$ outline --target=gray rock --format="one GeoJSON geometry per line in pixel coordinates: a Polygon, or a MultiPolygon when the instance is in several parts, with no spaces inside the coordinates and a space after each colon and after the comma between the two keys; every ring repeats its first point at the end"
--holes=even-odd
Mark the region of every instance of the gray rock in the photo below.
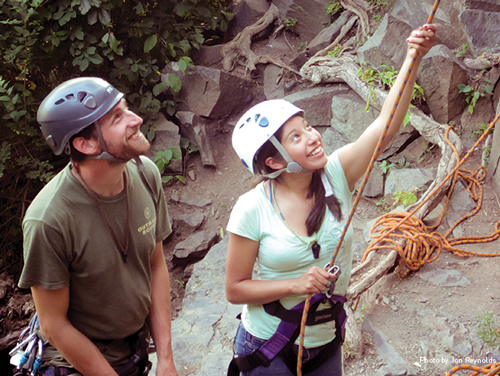
{"type": "Polygon", "coordinates": [[[388,341],[386,335],[372,324],[369,319],[365,318],[362,326],[364,331],[370,334],[374,341],[374,345],[378,354],[382,359],[385,365],[377,371],[376,376],[400,376],[407,375],[408,372],[411,372],[411,368],[407,363],[388,341]]]}
{"type": "Polygon", "coordinates": [[[313,56],[319,51],[325,48],[332,43],[339,34],[342,28],[353,14],[349,11],[344,11],[334,23],[320,31],[308,44],[307,48],[296,57],[292,62],[300,68],[309,58],[313,56]]]}
{"type": "MultiPolygon", "coordinates": [[[[370,197],[378,197],[384,195],[384,178],[383,173],[381,169],[376,166],[380,163],[376,163],[374,169],[372,170],[369,178],[363,192],[363,196],[370,197]]],[[[356,187],[358,191],[362,183],[363,178],[357,182],[356,187]]]]}
{"type": "Polygon", "coordinates": [[[437,269],[432,271],[424,272],[419,272],[417,275],[423,280],[431,283],[437,286],[446,287],[468,287],[471,283],[462,273],[456,270],[437,269]]]}
{"type": "Polygon", "coordinates": [[[465,106],[465,102],[463,94],[459,93],[458,84],[467,83],[467,71],[463,68],[450,49],[444,45],[437,45],[425,56],[422,62],[418,77],[418,83],[423,88],[428,106],[435,120],[440,123],[447,123],[461,113],[465,106]]]}
{"type": "Polygon", "coordinates": [[[383,19],[379,27],[368,41],[357,50],[361,65],[365,62],[372,67],[378,67],[382,65],[392,66],[396,67],[401,65],[404,59],[406,52],[406,40],[400,36],[409,35],[412,29],[407,23],[399,20],[390,14],[386,14],[383,19]]]}
{"type": "MultiPolygon", "coordinates": [[[[467,41],[459,21],[459,14],[465,10],[465,0],[455,0],[453,1],[441,1],[438,9],[434,17],[433,23],[438,25],[438,43],[444,44],[453,50],[464,45],[467,41]]],[[[415,1],[397,0],[391,12],[392,16],[400,21],[408,24],[412,31],[423,25],[427,20],[430,14],[435,1],[431,0],[415,1]]]]}
{"type": "MultiPolygon", "coordinates": [[[[155,121],[153,126],[156,130],[154,139],[151,143],[151,146],[147,154],[150,159],[154,160],[155,155],[159,152],[174,147],[181,150],[180,141],[181,137],[179,133],[179,127],[175,124],[165,118],[163,114],[159,113],[157,118],[155,121]]],[[[172,159],[168,165],[166,166],[167,170],[175,172],[182,172],[182,159],[172,159]]]]}
{"type": "Polygon", "coordinates": [[[185,240],[177,244],[173,252],[173,257],[172,261],[177,265],[182,265],[184,266],[190,263],[198,261],[206,255],[212,246],[214,244],[219,240],[219,236],[217,232],[210,233],[206,231],[202,231],[190,236],[185,240]]]}
{"type": "Polygon", "coordinates": [[[332,106],[332,101],[340,95],[352,92],[347,85],[341,84],[335,84],[326,86],[312,88],[307,90],[303,90],[285,97],[285,99],[293,103],[305,112],[305,116],[309,123],[315,126],[327,126],[331,124],[332,119],[335,115],[332,106]]]}
{"type": "Polygon", "coordinates": [[[216,122],[200,116],[192,112],[182,111],[178,111],[175,116],[179,121],[181,128],[191,143],[196,145],[200,153],[202,161],[205,166],[216,166],[214,155],[213,147],[210,142],[209,132],[211,127],[213,127],[216,122]]]}
{"type": "Polygon", "coordinates": [[[272,65],[267,65],[264,69],[264,94],[268,100],[271,99],[279,99],[284,97],[285,90],[284,89],[284,81],[282,80],[283,72],[283,68],[272,65]]]}
{"type": "Polygon", "coordinates": [[[481,55],[482,53],[489,52],[497,53],[500,52],[500,12],[496,12],[473,9],[468,9],[459,15],[462,27],[466,34],[468,39],[469,45],[475,56],[481,55]]]}
{"type": "Polygon", "coordinates": [[[203,260],[194,265],[193,274],[186,286],[186,291],[182,309],[177,319],[172,322],[172,342],[175,364],[180,376],[224,375],[232,356],[232,345],[239,321],[235,317],[241,310],[241,306],[228,303],[225,297],[224,287],[225,265],[228,241],[226,236],[221,242],[212,247],[203,260]]]}
{"type": "Polygon", "coordinates": [[[385,195],[393,194],[397,191],[402,192],[412,192],[417,189],[422,190],[422,188],[429,186],[435,178],[435,171],[431,169],[410,169],[407,168],[403,169],[395,169],[391,171],[386,179],[385,188],[385,195]]]}
{"type": "Polygon", "coordinates": [[[246,27],[251,25],[258,21],[267,11],[271,4],[266,0],[240,0],[232,2],[230,11],[234,16],[228,24],[228,28],[224,36],[226,42],[227,41],[231,40],[246,27]]]}
{"type": "Polygon", "coordinates": [[[240,110],[242,106],[248,105],[257,97],[261,97],[262,94],[255,81],[245,79],[217,69],[204,67],[200,66],[190,67],[183,73],[178,69],[177,63],[171,63],[164,68],[161,73],[161,80],[168,82],[168,76],[171,72],[177,74],[181,80],[182,88],[178,93],[174,93],[174,97],[176,104],[176,110],[191,112],[199,116],[215,119],[224,118],[231,114],[240,110]]]}
{"type": "Polygon", "coordinates": [[[177,230],[193,231],[197,230],[203,223],[206,217],[203,213],[197,212],[195,213],[191,213],[179,215],[175,221],[177,230]]]}

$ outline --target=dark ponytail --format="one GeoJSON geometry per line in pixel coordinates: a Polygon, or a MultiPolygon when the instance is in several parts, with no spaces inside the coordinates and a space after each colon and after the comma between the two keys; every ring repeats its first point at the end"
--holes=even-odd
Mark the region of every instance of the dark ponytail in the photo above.
{"type": "Polygon", "coordinates": [[[311,236],[319,230],[323,221],[327,207],[338,222],[342,217],[340,200],[333,194],[325,198],[325,189],[321,178],[321,174],[325,170],[323,169],[313,171],[312,181],[309,187],[308,198],[313,198],[314,204],[308,217],[306,220],[306,225],[308,233],[308,236],[311,236]]]}

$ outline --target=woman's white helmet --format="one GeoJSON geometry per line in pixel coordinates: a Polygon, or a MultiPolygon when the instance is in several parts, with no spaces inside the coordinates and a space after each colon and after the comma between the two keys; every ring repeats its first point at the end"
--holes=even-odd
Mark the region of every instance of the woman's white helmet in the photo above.
{"type": "Polygon", "coordinates": [[[274,136],[275,133],[287,120],[296,115],[303,115],[303,110],[291,103],[283,99],[275,99],[262,102],[249,109],[240,119],[233,130],[232,141],[233,147],[245,167],[249,169],[252,174],[254,174],[253,163],[255,155],[265,142],[270,140],[288,163],[287,168],[268,176],[273,178],[283,171],[294,172],[300,172],[304,171],[300,165],[292,160],[281,144],[274,136]]]}

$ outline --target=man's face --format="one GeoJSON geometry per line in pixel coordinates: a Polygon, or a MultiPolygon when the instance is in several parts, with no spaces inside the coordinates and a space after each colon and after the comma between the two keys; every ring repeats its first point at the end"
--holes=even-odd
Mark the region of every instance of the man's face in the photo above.
{"type": "Polygon", "coordinates": [[[123,99],[103,116],[99,121],[102,133],[110,154],[120,159],[129,160],[145,154],[149,149],[150,145],[149,142],[141,132],[140,127],[142,123],[142,119],[134,113],[128,109],[126,101],[123,99]]]}

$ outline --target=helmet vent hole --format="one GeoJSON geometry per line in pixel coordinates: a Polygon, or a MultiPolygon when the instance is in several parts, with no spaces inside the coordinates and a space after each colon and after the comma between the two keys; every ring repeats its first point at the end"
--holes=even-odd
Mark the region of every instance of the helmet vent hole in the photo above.
{"type": "Polygon", "coordinates": [[[75,98],[74,94],[67,94],[65,98],[69,101],[71,101],[75,99],[75,98]]]}
{"type": "Polygon", "coordinates": [[[87,93],[85,92],[79,92],[78,95],[78,102],[82,103],[87,96],[87,93]]]}
{"type": "Polygon", "coordinates": [[[55,104],[56,105],[60,105],[66,102],[64,99],[60,99],[56,101],[55,104]]]}

